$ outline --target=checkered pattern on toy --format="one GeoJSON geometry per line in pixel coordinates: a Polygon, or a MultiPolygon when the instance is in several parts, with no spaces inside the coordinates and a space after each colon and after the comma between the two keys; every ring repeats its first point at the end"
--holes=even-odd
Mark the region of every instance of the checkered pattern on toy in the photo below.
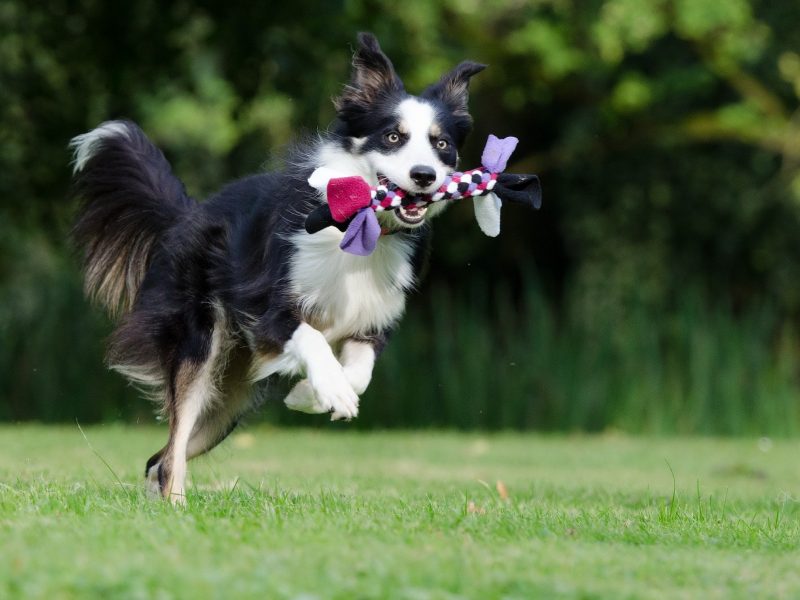
{"type": "Polygon", "coordinates": [[[393,210],[402,205],[408,207],[423,207],[435,202],[446,200],[453,200],[490,194],[496,183],[498,174],[490,171],[483,167],[463,172],[455,172],[448,176],[438,190],[432,194],[422,195],[412,195],[392,182],[387,185],[378,185],[370,188],[371,196],[371,208],[376,211],[393,210]]]}

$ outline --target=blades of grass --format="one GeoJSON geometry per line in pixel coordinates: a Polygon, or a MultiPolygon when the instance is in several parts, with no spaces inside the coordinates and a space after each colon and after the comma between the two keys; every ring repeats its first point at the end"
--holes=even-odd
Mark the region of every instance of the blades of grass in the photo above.
{"type": "Polygon", "coordinates": [[[78,429],[90,450],[94,453],[97,458],[102,462],[112,475],[117,482],[120,487],[125,487],[122,481],[114,470],[111,466],[99,452],[93,447],[81,426],[76,418],[76,425],[78,429]]]}

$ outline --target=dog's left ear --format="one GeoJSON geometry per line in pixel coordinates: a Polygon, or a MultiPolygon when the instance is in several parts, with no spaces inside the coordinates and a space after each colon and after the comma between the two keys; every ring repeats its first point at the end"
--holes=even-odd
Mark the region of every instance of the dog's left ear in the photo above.
{"type": "Polygon", "coordinates": [[[353,111],[365,111],[378,99],[384,95],[401,91],[405,88],[396,73],[390,60],[383,52],[375,36],[370,33],[359,33],[358,37],[359,45],[355,52],[352,63],[353,67],[350,83],[345,86],[341,96],[334,99],[335,108],[340,115],[353,111]]]}
{"type": "Polygon", "coordinates": [[[451,71],[442,76],[440,80],[426,89],[423,93],[423,97],[439,99],[447,105],[454,115],[462,117],[469,117],[468,106],[470,78],[485,69],[487,65],[465,60],[451,71]]]}

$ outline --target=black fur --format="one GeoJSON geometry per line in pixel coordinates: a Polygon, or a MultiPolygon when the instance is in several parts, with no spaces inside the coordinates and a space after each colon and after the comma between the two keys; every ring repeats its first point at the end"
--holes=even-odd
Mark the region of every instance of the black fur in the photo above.
{"type": "Polygon", "coordinates": [[[145,271],[152,244],[161,238],[180,218],[190,212],[195,204],[186,194],[183,184],[174,176],[168,163],[160,150],[151,144],[143,132],[131,121],[119,121],[120,126],[125,127],[128,135],[106,137],[99,140],[94,154],[76,175],[75,192],[83,200],[72,234],[76,245],[84,250],[84,264],[87,269],[87,292],[106,304],[111,313],[129,306],[145,271]],[[115,285],[114,278],[122,281],[125,285],[115,285]],[[117,273],[112,271],[118,267],[122,270],[117,273]]]}
{"type": "Polygon", "coordinates": [[[405,95],[403,84],[397,75],[390,60],[381,50],[377,40],[371,33],[359,33],[359,45],[353,57],[353,69],[350,83],[346,86],[340,97],[333,101],[341,120],[347,123],[351,133],[360,138],[364,132],[375,130],[370,126],[375,123],[375,118],[383,118],[383,115],[376,115],[376,108],[391,106],[392,101],[405,95]]]}
{"type": "Polygon", "coordinates": [[[485,69],[486,65],[468,61],[464,61],[444,76],[435,84],[430,86],[422,93],[421,97],[437,103],[439,108],[439,118],[446,124],[444,128],[456,131],[454,142],[456,146],[460,146],[472,127],[472,120],[468,110],[469,84],[471,77],[485,69]]]}

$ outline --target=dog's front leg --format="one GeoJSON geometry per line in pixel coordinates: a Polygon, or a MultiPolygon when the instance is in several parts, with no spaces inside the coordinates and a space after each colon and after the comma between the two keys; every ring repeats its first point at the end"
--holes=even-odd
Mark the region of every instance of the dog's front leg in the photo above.
{"type": "Polygon", "coordinates": [[[306,374],[306,379],[300,382],[284,400],[288,407],[310,413],[332,412],[332,420],[344,418],[349,419],[356,417],[358,413],[358,397],[351,384],[344,368],[336,358],[330,346],[322,333],[305,323],[301,322],[284,348],[284,353],[292,357],[306,374]]]}
{"type": "Polygon", "coordinates": [[[376,357],[376,352],[372,342],[355,339],[349,339],[343,344],[340,356],[340,360],[346,377],[356,394],[360,395],[365,392],[371,380],[376,357]]]}
{"type": "MultiPolygon", "coordinates": [[[[356,394],[360,395],[366,390],[370,382],[375,361],[377,355],[375,342],[371,340],[349,339],[343,344],[339,359],[346,377],[356,394]]],[[[291,409],[312,414],[326,412],[315,396],[314,392],[308,380],[304,379],[296,384],[284,400],[285,404],[291,409]]]]}

